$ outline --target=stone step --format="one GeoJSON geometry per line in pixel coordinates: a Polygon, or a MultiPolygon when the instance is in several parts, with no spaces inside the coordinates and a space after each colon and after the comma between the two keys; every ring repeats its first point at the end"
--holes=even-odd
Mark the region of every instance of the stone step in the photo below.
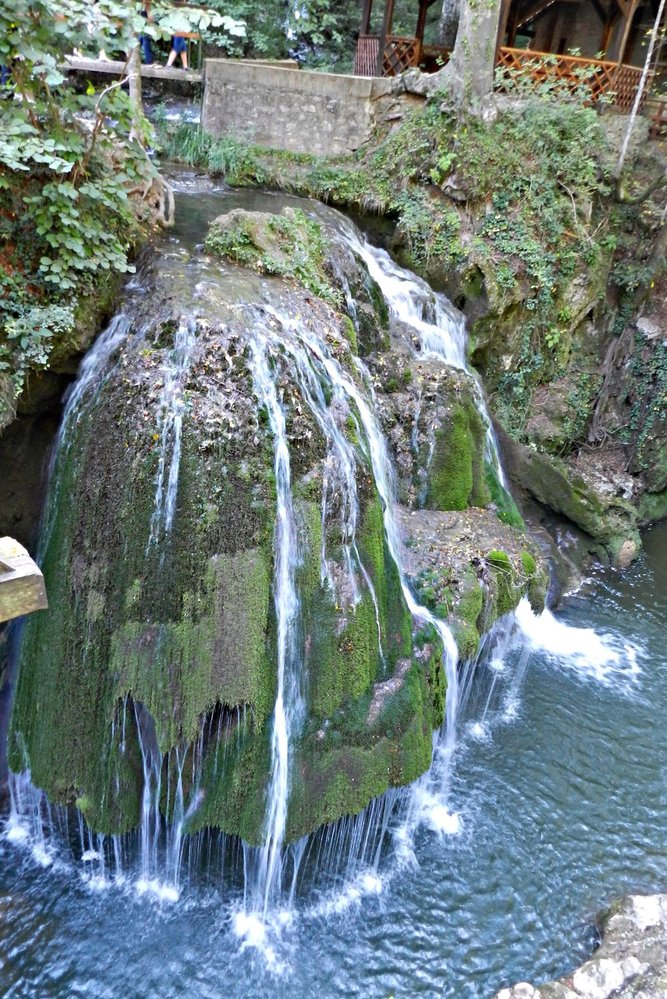
{"type": "Polygon", "coordinates": [[[4,536],[0,541],[0,623],[42,609],[46,609],[48,605],[44,581],[42,573],[25,548],[13,539],[4,536]]]}

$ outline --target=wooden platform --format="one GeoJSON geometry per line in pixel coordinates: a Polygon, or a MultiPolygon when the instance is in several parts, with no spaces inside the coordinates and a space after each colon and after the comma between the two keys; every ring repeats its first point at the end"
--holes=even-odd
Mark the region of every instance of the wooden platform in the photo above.
{"type": "MultiPolygon", "coordinates": [[[[82,58],[70,56],[65,59],[64,69],[85,73],[106,74],[117,77],[122,75],[126,67],[125,62],[117,61],[82,58]]],[[[204,78],[203,71],[185,70],[175,67],[166,67],[155,63],[150,65],[142,64],[141,73],[143,78],[166,80],[190,83],[194,85],[202,83],[204,78]]]]}
{"type": "Polygon", "coordinates": [[[0,541],[0,623],[48,607],[48,602],[42,573],[25,548],[9,537],[2,537],[0,541]]]}

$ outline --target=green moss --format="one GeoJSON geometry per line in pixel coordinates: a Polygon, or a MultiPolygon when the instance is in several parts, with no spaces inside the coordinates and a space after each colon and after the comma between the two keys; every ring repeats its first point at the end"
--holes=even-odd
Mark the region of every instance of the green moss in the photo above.
{"type": "Polygon", "coordinates": [[[348,342],[353,353],[358,354],[359,350],[358,345],[357,334],[355,326],[350,317],[346,315],[342,319],[342,326],[344,335],[348,342]]]}
{"type": "Polygon", "coordinates": [[[367,504],[363,514],[358,539],[358,546],[363,563],[372,581],[378,603],[384,652],[391,670],[399,659],[410,655],[412,642],[412,621],[403,594],[399,572],[387,545],[381,501],[377,494],[367,504]]]}
{"type": "Polygon", "coordinates": [[[510,493],[500,483],[496,469],[487,461],[485,465],[485,479],[492,501],[496,507],[499,520],[509,526],[525,530],[525,525],[522,517],[510,493]]]}
{"type": "Polygon", "coordinates": [[[499,618],[514,608],[518,601],[520,594],[515,585],[514,572],[510,558],[505,552],[492,550],[486,557],[487,563],[493,571],[494,597],[494,610],[499,618]]]}
{"type": "Polygon", "coordinates": [[[489,494],[484,475],[484,428],[478,412],[470,400],[463,403],[457,401],[452,408],[448,424],[435,431],[435,444],[429,471],[429,480],[426,504],[429,509],[450,510],[461,510],[471,506],[485,506],[489,501],[489,494]]]}
{"type": "Polygon", "coordinates": [[[536,562],[534,556],[529,552],[523,551],[520,556],[523,569],[525,575],[530,577],[536,573],[536,562]]]}
{"type": "Polygon", "coordinates": [[[301,210],[285,207],[280,214],[249,213],[239,208],[219,217],[211,226],[205,242],[206,251],[267,274],[275,275],[296,281],[321,298],[337,305],[341,304],[341,296],[333,286],[324,269],[326,244],[321,225],[301,210]]]}
{"type": "Polygon", "coordinates": [[[659,493],[646,493],[642,497],[638,507],[638,515],[639,523],[644,526],[667,517],[667,489],[659,493]]]}

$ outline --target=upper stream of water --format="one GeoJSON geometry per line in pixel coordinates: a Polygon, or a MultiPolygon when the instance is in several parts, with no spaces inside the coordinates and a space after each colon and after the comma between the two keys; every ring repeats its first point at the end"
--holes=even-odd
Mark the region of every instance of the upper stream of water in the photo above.
{"type": "MultiPolygon", "coordinates": [[[[501,986],[525,978],[537,981],[560,975],[581,961],[594,946],[593,914],[608,902],[629,890],[664,890],[667,879],[667,727],[667,654],[663,635],[667,601],[667,524],[648,531],[641,561],[624,573],[599,572],[556,614],[537,619],[522,605],[511,630],[499,631],[479,661],[461,670],[457,742],[445,738],[436,750],[432,773],[402,795],[403,807],[389,812],[385,850],[332,880],[311,873],[341,851],[342,843],[319,836],[304,861],[293,908],[272,910],[268,922],[246,922],[239,936],[239,914],[243,915],[243,887],[221,869],[231,860],[229,849],[203,856],[190,850],[179,894],[146,892],[129,872],[132,858],[118,857],[113,877],[101,863],[96,841],[84,839],[78,851],[41,849],[32,837],[19,842],[11,827],[0,840],[0,994],[8,999],[222,997],[382,997],[441,996],[450,999],[489,999],[501,986]]],[[[274,196],[200,195],[183,203],[185,222],[172,238],[183,245],[197,243],[212,215],[236,204],[267,210],[274,196]]],[[[158,532],[169,528],[169,470],[162,470],[158,532]]],[[[255,384],[266,382],[262,358],[256,355],[255,384]]],[[[164,430],[177,447],[179,425],[164,430]]],[[[365,828],[357,822],[350,834],[360,836],[365,828]]]]}

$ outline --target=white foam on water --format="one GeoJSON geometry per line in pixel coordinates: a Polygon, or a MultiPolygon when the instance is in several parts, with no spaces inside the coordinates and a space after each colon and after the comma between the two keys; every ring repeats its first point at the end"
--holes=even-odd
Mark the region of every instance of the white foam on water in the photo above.
{"type": "Polygon", "coordinates": [[[606,685],[612,685],[619,680],[634,681],[642,673],[638,663],[637,649],[632,645],[611,634],[598,634],[594,629],[571,626],[559,620],[547,609],[538,616],[533,612],[528,600],[524,598],[516,608],[516,621],[530,650],[542,652],[583,676],[592,678],[606,685]]]}
{"type": "Polygon", "coordinates": [[[136,883],[136,891],[139,896],[150,895],[162,902],[176,903],[180,897],[180,891],[178,887],[174,885],[165,883],[157,879],[140,878],[136,883]]]}
{"type": "Polygon", "coordinates": [[[286,963],[279,958],[275,945],[271,938],[277,930],[278,935],[283,926],[278,918],[275,922],[264,919],[257,913],[244,910],[239,910],[232,915],[232,924],[233,932],[241,940],[240,953],[250,948],[256,951],[262,958],[268,970],[277,975],[282,975],[287,969],[286,963]]]}
{"type": "Polygon", "coordinates": [[[54,856],[52,852],[42,844],[36,842],[31,849],[31,853],[34,860],[43,868],[47,868],[53,865],[54,861],[54,856]]]}
{"type": "Polygon", "coordinates": [[[449,809],[439,795],[433,793],[425,788],[421,788],[415,795],[418,820],[435,832],[445,836],[457,836],[461,833],[463,825],[460,813],[449,809]]]}
{"type": "Polygon", "coordinates": [[[506,700],[501,717],[504,722],[510,722],[514,720],[518,717],[520,704],[518,697],[514,696],[510,696],[506,700]]]}
{"type": "Polygon", "coordinates": [[[83,874],[82,879],[85,884],[91,891],[100,892],[109,890],[113,883],[103,875],[98,874],[92,875],[83,874]]]}
{"type": "Polygon", "coordinates": [[[364,898],[381,895],[384,891],[386,886],[386,878],[381,877],[375,870],[367,870],[359,873],[355,878],[344,883],[342,887],[328,894],[308,912],[311,917],[326,917],[343,913],[353,907],[360,905],[364,898]]]}
{"type": "Polygon", "coordinates": [[[29,839],[29,831],[23,826],[15,815],[10,815],[8,819],[4,832],[4,837],[7,841],[15,844],[24,843],[29,839]]]}
{"type": "Polygon", "coordinates": [[[489,725],[485,723],[477,721],[470,724],[468,728],[468,732],[473,739],[479,742],[491,742],[492,737],[489,725]]]}
{"type": "Polygon", "coordinates": [[[100,861],[100,855],[98,851],[92,849],[88,849],[83,853],[81,858],[82,862],[87,863],[85,862],[100,861]]]}

